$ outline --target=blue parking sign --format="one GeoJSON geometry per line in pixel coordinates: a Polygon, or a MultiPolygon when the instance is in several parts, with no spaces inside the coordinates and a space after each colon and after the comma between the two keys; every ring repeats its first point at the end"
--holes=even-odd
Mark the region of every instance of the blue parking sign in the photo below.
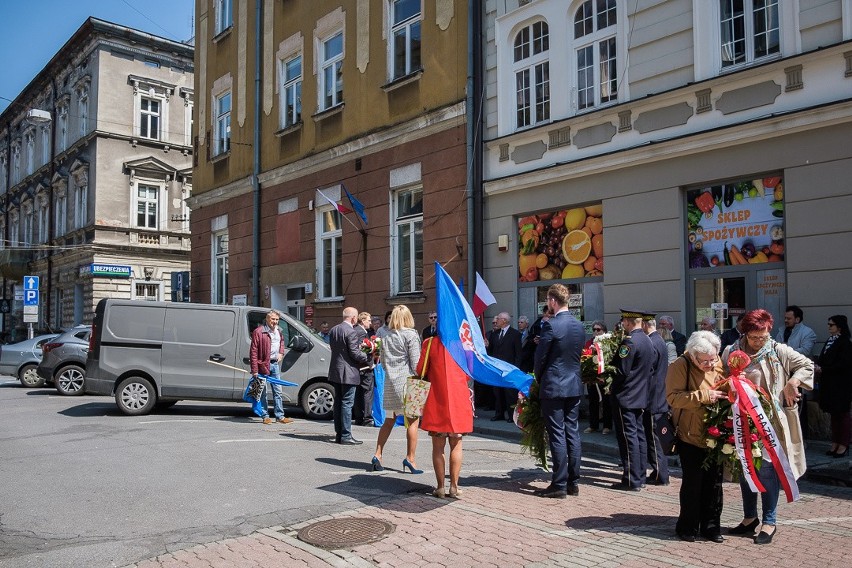
{"type": "Polygon", "coordinates": [[[39,290],[24,289],[24,306],[39,306],[39,290]]]}

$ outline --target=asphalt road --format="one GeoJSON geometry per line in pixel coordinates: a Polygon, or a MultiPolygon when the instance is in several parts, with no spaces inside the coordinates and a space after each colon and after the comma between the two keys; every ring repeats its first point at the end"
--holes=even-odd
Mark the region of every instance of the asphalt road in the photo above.
{"type": "MultiPolygon", "coordinates": [[[[427,471],[422,475],[401,474],[401,461],[404,456],[404,437],[401,428],[394,432],[385,452],[386,473],[367,472],[378,429],[355,427],[354,436],[365,441],[363,446],[341,446],[328,442],[333,436],[333,423],[306,420],[297,410],[288,413],[297,421],[288,425],[263,425],[249,413],[248,405],[183,402],[168,410],[140,418],[121,415],[111,397],[63,397],[54,389],[24,389],[10,377],[0,377],[0,567],[94,567],[121,566],[196,544],[245,535],[267,526],[285,525],[381,502],[408,492],[426,494],[435,486],[430,464],[430,439],[421,431],[418,465],[427,471]]],[[[536,468],[515,442],[470,435],[465,441],[464,478],[485,481],[530,475],[536,468]]]]}

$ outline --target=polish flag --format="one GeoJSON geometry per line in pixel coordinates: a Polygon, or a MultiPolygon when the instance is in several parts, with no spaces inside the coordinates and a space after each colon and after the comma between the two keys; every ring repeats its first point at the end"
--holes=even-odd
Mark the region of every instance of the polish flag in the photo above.
{"type": "Polygon", "coordinates": [[[472,309],[474,314],[478,318],[483,314],[488,306],[496,303],[496,300],[484,281],[478,273],[476,273],[476,283],[472,309]]]}

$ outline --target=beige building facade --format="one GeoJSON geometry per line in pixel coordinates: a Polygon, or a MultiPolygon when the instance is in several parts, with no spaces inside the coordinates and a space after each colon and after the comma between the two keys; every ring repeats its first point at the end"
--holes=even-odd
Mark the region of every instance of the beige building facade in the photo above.
{"type": "Polygon", "coordinates": [[[1,265],[4,281],[4,332],[20,335],[23,325],[23,275],[39,276],[38,316],[33,325],[39,329],[58,329],[90,321],[97,301],[107,297],[170,300],[174,291],[182,300],[186,291],[172,289],[173,280],[188,281],[190,239],[188,210],[185,201],[191,194],[192,180],[193,47],[90,17],[0,116],[0,200],[3,212],[0,230],[4,236],[1,265]]]}

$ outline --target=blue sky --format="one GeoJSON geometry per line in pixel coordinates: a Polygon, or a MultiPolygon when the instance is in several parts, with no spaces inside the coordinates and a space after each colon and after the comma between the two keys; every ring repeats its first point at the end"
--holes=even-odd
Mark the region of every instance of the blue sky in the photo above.
{"type": "Polygon", "coordinates": [[[193,17],[195,0],[0,0],[0,113],[10,104],[6,99],[14,99],[27,84],[40,72],[53,56],[90,15],[95,17],[177,41],[185,41],[193,36],[193,17]]]}

